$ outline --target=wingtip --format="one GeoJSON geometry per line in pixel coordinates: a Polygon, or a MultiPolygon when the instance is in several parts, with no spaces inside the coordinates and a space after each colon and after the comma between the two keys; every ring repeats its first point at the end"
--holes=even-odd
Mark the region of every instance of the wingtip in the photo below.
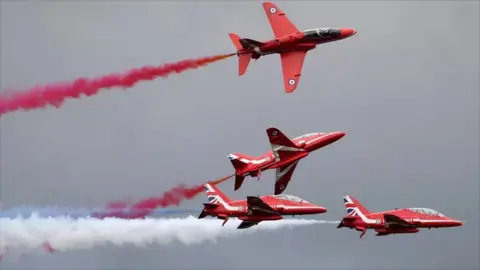
{"type": "Polygon", "coordinates": [[[275,137],[279,135],[281,133],[279,129],[274,127],[271,127],[266,130],[267,135],[271,138],[274,137],[275,137]]]}
{"type": "Polygon", "coordinates": [[[294,92],[297,88],[297,86],[292,86],[288,85],[285,89],[285,93],[289,94],[294,92]]]}

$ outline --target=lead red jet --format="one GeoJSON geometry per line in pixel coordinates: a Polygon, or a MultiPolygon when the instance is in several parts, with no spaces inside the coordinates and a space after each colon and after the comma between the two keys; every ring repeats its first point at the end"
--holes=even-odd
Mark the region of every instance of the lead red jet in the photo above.
{"type": "Polygon", "coordinates": [[[275,195],[281,194],[285,189],[290,181],[299,161],[309,155],[309,153],[332,143],[340,139],[345,136],[345,132],[317,133],[311,133],[299,136],[291,140],[276,128],[272,127],[266,130],[271,146],[272,150],[258,157],[253,157],[239,153],[232,153],[227,156],[230,160],[235,170],[235,181],[234,190],[238,190],[241,186],[246,176],[257,177],[260,179],[261,172],[270,169],[276,169],[275,195]]]}
{"type": "Polygon", "coordinates": [[[230,38],[237,49],[237,54],[239,58],[239,76],[242,76],[246,71],[251,59],[257,60],[262,56],[276,53],[280,54],[283,73],[285,92],[289,93],[293,92],[297,88],[300,78],[305,57],[307,52],[315,48],[317,44],[321,44],[341,40],[347,38],[356,34],[356,30],[352,28],[321,28],[299,31],[295,25],[289,20],[284,12],[274,4],[269,2],[264,2],[263,6],[276,39],[262,42],[246,38],[240,38],[236,33],[229,33],[230,38]]]}
{"type": "Polygon", "coordinates": [[[286,215],[305,215],[318,214],[327,212],[326,208],[313,204],[307,201],[292,195],[278,195],[256,196],[247,196],[247,200],[237,200],[233,201],[226,196],[219,188],[212,184],[204,184],[209,203],[204,203],[204,208],[197,219],[201,219],[210,216],[216,217],[223,220],[222,226],[224,226],[230,217],[235,217],[243,221],[236,229],[244,229],[254,226],[263,221],[281,220],[286,215]]]}
{"type": "Polygon", "coordinates": [[[380,212],[371,213],[353,197],[347,195],[343,197],[347,214],[340,223],[337,228],[347,227],[361,232],[360,239],[366,233],[367,229],[372,229],[377,232],[376,236],[383,236],[393,234],[400,234],[415,233],[419,232],[419,228],[432,228],[451,227],[462,226],[463,222],[448,217],[432,209],[426,208],[408,208],[391,210],[380,212]]]}

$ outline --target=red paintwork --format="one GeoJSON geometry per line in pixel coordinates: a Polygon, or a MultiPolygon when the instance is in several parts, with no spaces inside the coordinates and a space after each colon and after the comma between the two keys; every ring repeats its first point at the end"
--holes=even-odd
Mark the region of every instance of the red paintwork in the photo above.
{"type": "Polygon", "coordinates": [[[211,216],[225,220],[222,226],[227,222],[228,218],[235,217],[244,222],[238,227],[241,228],[242,224],[247,228],[257,224],[262,221],[280,220],[286,215],[305,215],[318,214],[327,212],[327,208],[316,205],[294,196],[288,195],[278,195],[280,196],[271,195],[256,197],[249,197],[245,200],[231,200],[219,189],[215,185],[206,183],[204,186],[209,202],[204,204],[204,209],[198,218],[203,218],[207,216],[211,216]]]}
{"type": "Polygon", "coordinates": [[[278,169],[277,174],[277,180],[275,186],[275,190],[274,194],[277,195],[283,192],[287,186],[292,176],[298,161],[308,156],[311,152],[328,145],[344,137],[346,133],[342,132],[320,133],[312,133],[303,135],[291,140],[276,128],[271,127],[266,130],[272,149],[259,157],[253,157],[239,153],[234,153],[227,155],[235,169],[235,186],[234,190],[238,190],[241,186],[246,176],[256,177],[260,177],[261,172],[270,169],[278,169]]]}
{"type": "Polygon", "coordinates": [[[295,25],[291,22],[283,11],[275,4],[268,2],[264,2],[263,7],[275,36],[275,39],[262,42],[245,38],[240,38],[237,34],[229,33],[231,39],[237,49],[237,54],[239,58],[239,75],[242,76],[246,71],[251,58],[257,60],[263,55],[276,54],[281,54],[282,67],[284,80],[285,92],[289,93],[294,92],[298,85],[306,53],[310,50],[315,49],[318,44],[333,42],[347,38],[356,34],[356,30],[352,28],[322,28],[299,31],[295,25]]]}
{"type": "Polygon", "coordinates": [[[391,210],[380,212],[371,213],[354,198],[348,195],[343,197],[347,213],[337,228],[347,227],[362,232],[360,238],[364,235],[367,229],[372,229],[376,231],[378,236],[394,234],[416,233],[419,232],[419,228],[432,228],[451,227],[462,226],[463,222],[448,217],[434,210],[426,208],[408,208],[391,210]]]}

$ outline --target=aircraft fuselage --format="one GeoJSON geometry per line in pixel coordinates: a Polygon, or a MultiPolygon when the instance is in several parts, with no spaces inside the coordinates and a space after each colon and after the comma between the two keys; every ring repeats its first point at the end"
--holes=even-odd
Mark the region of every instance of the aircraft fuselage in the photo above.
{"type": "Polygon", "coordinates": [[[250,161],[250,165],[241,172],[236,173],[239,175],[255,177],[258,177],[260,172],[271,169],[279,168],[293,162],[307,157],[309,153],[326,146],[344,137],[346,133],[342,132],[332,132],[330,133],[317,133],[307,137],[303,138],[294,139],[292,140],[297,146],[306,151],[300,152],[294,156],[290,158],[277,161],[272,151],[268,151],[268,152],[255,159],[250,161]]]}
{"type": "Polygon", "coordinates": [[[336,41],[347,38],[355,34],[356,30],[352,28],[319,28],[315,29],[310,29],[284,36],[280,38],[271,40],[264,42],[260,45],[250,44],[251,47],[238,52],[238,54],[253,53],[252,58],[257,59],[265,55],[294,51],[308,51],[316,48],[316,45],[336,41]]]}

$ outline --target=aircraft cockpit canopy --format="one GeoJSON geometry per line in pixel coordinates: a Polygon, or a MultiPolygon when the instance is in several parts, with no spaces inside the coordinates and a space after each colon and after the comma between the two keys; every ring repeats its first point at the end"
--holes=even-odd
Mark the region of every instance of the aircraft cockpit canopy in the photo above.
{"type": "Polygon", "coordinates": [[[279,194],[281,195],[273,195],[272,197],[284,200],[286,200],[299,203],[309,203],[309,202],[305,200],[295,196],[291,195],[283,194],[279,194]]]}
{"type": "Polygon", "coordinates": [[[444,215],[437,211],[432,209],[426,208],[409,208],[410,211],[418,213],[425,214],[433,216],[437,216],[444,217],[444,215]]]}
{"type": "Polygon", "coordinates": [[[292,140],[297,140],[306,138],[311,137],[322,133],[308,133],[310,134],[305,134],[297,137],[292,140]]]}
{"type": "Polygon", "coordinates": [[[305,35],[308,36],[314,37],[314,36],[318,37],[329,38],[336,38],[340,36],[340,29],[332,28],[318,28],[316,29],[309,29],[304,31],[305,35]]]}

